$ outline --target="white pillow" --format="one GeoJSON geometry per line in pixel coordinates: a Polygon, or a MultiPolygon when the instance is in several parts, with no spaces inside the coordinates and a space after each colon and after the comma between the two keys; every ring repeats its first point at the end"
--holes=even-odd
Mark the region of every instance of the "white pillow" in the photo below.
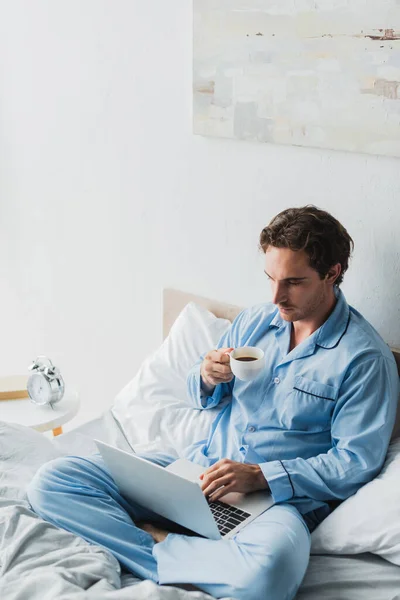
{"type": "Polygon", "coordinates": [[[358,490],[356,494],[347,499],[330,515],[322,522],[312,534],[312,554],[357,554],[367,552],[374,553],[395,564],[400,566],[400,437],[391,443],[382,471],[376,478],[358,490]]]}
{"type": "Polygon", "coordinates": [[[182,311],[173,325],[168,336],[156,352],[145,360],[136,376],[116,397],[111,412],[120,425],[129,443],[136,452],[156,451],[161,450],[177,457],[185,447],[208,436],[210,426],[220,409],[200,410],[192,408],[188,403],[186,381],[189,371],[202,355],[215,347],[221,337],[231,325],[229,320],[217,318],[211,312],[191,302],[182,311]]]}

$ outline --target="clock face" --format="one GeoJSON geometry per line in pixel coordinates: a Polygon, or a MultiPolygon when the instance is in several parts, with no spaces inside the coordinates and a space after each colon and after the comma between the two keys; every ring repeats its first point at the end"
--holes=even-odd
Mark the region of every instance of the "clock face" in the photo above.
{"type": "Polygon", "coordinates": [[[36,374],[32,374],[28,381],[27,387],[29,395],[33,402],[40,405],[49,404],[51,397],[51,388],[49,383],[44,376],[38,373],[34,373],[36,374]]]}

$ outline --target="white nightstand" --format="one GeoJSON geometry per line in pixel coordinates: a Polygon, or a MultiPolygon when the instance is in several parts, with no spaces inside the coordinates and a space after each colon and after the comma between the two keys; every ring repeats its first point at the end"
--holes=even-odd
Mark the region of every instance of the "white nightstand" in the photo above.
{"type": "Polygon", "coordinates": [[[48,405],[44,406],[36,406],[30,399],[6,400],[0,401],[0,420],[5,422],[14,423],[27,426],[41,432],[52,430],[54,436],[62,434],[62,425],[70,421],[78,412],[80,404],[79,394],[75,390],[66,388],[64,398],[53,406],[48,405]]]}

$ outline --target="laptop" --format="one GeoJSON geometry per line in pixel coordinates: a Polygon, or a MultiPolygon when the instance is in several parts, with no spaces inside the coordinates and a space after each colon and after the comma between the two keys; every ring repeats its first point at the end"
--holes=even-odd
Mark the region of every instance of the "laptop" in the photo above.
{"type": "Polygon", "coordinates": [[[204,537],[215,540],[231,537],[274,504],[271,494],[266,491],[258,491],[247,494],[232,492],[228,493],[220,501],[209,502],[201,489],[199,475],[205,471],[205,467],[180,458],[167,467],[162,467],[131,453],[121,450],[101,441],[94,439],[96,444],[122,496],[147,508],[173,522],[204,537]]]}

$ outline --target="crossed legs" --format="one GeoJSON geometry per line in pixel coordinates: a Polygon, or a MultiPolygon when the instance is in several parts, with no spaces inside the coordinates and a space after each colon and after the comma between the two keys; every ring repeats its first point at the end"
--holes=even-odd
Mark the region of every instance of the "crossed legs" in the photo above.
{"type": "Polygon", "coordinates": [[[166,521],[154,513],[126,500],[119,492],[100,455],[89,457],[62,457],[49,462],[39,469],[28,488],[28,498],[33,509],[42,518],[110,551],[126,569],[143,579],[150,579],[161,584],[191,584],[216,597],[230,596],[242,600],[291,600],[295,595],[307,568],[310,548],[310,534],[301,516],[295,508],[288,504],[276,505],[261,515],[231,538],[214,541],[199,537],[171,533],[158,544],[152,534],[137,526],[138,522],[159,522],[167,528],[166,521]]]}

